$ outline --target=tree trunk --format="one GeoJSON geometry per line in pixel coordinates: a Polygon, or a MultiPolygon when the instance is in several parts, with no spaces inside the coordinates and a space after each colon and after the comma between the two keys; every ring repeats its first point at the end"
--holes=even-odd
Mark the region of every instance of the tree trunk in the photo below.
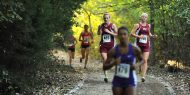
{"type": "MultiPolygon", "coordinates": [[[[150,14],[150,18],[151,30],[150,30],[153,35],[154,33],[154,24],[155,26],[154,19],[155,14],[154,1],[153,0],[149,0],[150,14]]],[[[151,55],[151,60],[150,60],[152,64],[152,66],[155,62],[155,57],[156,59],[155,54],[154,41],[151,37],[151,45],[152,55],[151,53],[152,57],[151,55]]]]}
{"type": "Polygon", "coordinates": [[[91,14],[88,14],[89,24],[90,31],[92,34],[93,35],[92,29],[91,18],[91,14]]]}

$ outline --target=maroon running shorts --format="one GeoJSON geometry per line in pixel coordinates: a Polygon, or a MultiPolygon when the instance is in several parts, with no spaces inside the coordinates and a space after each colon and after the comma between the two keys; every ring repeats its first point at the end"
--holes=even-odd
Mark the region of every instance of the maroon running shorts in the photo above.
{"type": "Polygon", "coordinates": [[[139,46],[139,48],[140,48],[142,52],[150,52],[150,46],[148,45],[146,46],[139,46]]]}
{"type": "Polygon", "coordinates": [[[107,45],[101,44],[100,47],[100,53],[108,53],[110,49],[111,50],[114,46],[115,45],[107,45]]]}

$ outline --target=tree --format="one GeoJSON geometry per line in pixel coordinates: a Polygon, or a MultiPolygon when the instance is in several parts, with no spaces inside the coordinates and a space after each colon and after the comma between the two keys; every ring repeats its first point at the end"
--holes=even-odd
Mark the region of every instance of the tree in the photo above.
{"type": "Polygon", "coordinates": [[[0,50],[0,56],[1,64],[5,64],[6,66],[9,62],[11,67],[12,66],[17,66],[18,64],[31,63],[39,63],[38,59],[39,60],[41,60],[47,57],[48,50],[52,47],[53,43],[52,39],[53,39],[55,33],[60,33],[63,35],[67,34],[67,30],[69,30],[74,22],[73,22],[72,18],[74,11],[78,8],[80,8],[80,4],[84,2],[84,0],[12,0],[1,0],[0,5],[0,27],[1,25],[0,31],[1,35],[0,36],[0,45],[1,43],[0,50]]]}

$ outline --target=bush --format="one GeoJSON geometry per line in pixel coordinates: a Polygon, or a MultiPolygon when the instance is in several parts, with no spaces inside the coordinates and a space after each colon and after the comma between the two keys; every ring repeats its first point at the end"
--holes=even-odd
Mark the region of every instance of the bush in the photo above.
{"type": "Polygon", "coordinates": [[[1,64],[6,64],[11,63],[11,65],[18,63],[37,63],[38,61],[46,58],[47,52],[52,46],[53,42],[53,34],[58,33],[62,34],[60,35],[66,35],[65,30],[69,30],[71,27],[73,23],[72,19],[73,13],[73,11],[80,7],[80,4],[84,2],[86,0],[7,0],[2,0],[0,3],[0,27],[0,56],[1,64]]]}

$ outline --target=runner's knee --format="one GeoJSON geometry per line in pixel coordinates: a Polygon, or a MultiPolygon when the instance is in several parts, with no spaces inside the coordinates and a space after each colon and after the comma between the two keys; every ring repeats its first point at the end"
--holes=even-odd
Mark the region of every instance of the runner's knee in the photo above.
{"type": "Polygon", "coordinates": [[[133,86],[129,86],[129,87],[125,89],[125,95],[135,95],[135,88],[133,86]]]}
{"type": "Polygon", "coordinates": [[[123,95],[123,91],[124,92],[122,88],[118,87],[115,88],[114,86],[112,89],[113,95],[123,95]]]}
{"type": "Polygon", "coordinates": [[[143,58],[144,64],[147,64],[147,59],[145,58],[143,58]]]}

